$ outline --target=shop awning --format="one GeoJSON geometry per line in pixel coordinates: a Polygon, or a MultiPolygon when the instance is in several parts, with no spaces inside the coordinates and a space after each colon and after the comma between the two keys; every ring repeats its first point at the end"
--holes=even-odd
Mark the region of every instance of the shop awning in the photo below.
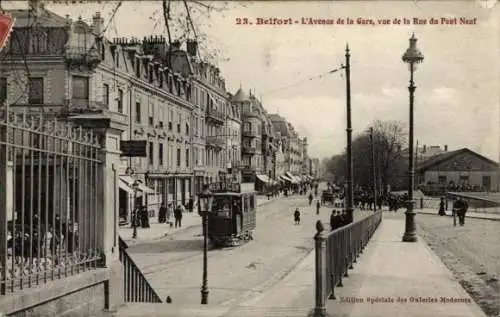
{"type": "MultiPolygon", "coordinates": [[[[120,176],[120,180],[122,181],[129,187],[133,190],[133,184],[137,180],[129,176],[120,176]]],[[[138,181],[138,185],[137,188],[138,190],[148,194],[151,193],[155,193],[155,190],[148,187],[141,182],[143,181],[138,181]]]]}
{"type": "Polygon", "coordinates": [[[256,177],[261,181],[265,183],[270,183],[270,180],[267,175],[259,174],[257,174],[256,177]]]}
{"type": "Polygon", "coordinates": [[[285,175],[281,175],[280,178],[285,181],[293,182],[293,180],[287,176],[285,175]]]}
{"type": "Polygon", "coordinates": [[[119,185],[118,183],[119,188],[123,190],[129,194],[132,195],[134,194],[134,189],[127,184],[124,180],[120,179],[119,180],[119,185]]]}

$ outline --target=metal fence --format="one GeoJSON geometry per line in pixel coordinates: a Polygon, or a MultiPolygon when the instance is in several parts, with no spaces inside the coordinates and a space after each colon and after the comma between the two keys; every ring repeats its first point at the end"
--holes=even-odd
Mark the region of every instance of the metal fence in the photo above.
{"type": "Polygon", "coordinates": [[[19,112],[3,109],[0,116],[0,291],[2,295],[45,283],[100,266],[102,262],[102,218],[103,212],[101,147],[99,138],[91,131],[47,116],[42,113],[19,112]]]}
{"type": "Polygon", "coordinates": [[[315,242],[315,316],[326,316],[326,310],[325,304],[327,299],[335,299],[334,287],[343,286],[342,278],[348,276],[348,270],[353,268],[354,263],[378,227],[382,219],[382,212],[378,211],[368,217],[325,234],[323,224],[319,220],[316,226],[317,232],[314,238],[315,242]]]}
{"type": "Polygon", "coordinates": [[[126,251],[127,247],[126,243],[119,237],[119,257],[123,266],[124,278],[124,302],[138,302],[159,303],[163,302],[159,296],[149,283],[135,263],[126,251]]]}

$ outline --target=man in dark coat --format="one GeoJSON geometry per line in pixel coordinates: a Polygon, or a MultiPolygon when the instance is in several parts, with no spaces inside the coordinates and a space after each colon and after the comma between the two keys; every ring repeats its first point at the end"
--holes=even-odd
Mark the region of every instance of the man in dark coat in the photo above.
{"type": "Polygon", "coordinates": [[[158,218],[159,223],[165,223],[166,221],[167,207],[166,209],[165,203],[162,203],[161,207],[159,209],[159,220],[158,218]]]}
{"type": "Polygon", "coordinates": [[[459,222],[460,226],[464,226],[465,222],[465,215],[467,211],[468,207],[468,203],[461,199],[460,197],[457,202],[458,204],[457,213],[459,220],[459,222]]]}
{"type": "Polygon", "coordinates": [[[179,229],[182,225],[182,209],[180,204],[175,208],[174,212],[175,224],[175,228],[179,227],[179,229]]]}

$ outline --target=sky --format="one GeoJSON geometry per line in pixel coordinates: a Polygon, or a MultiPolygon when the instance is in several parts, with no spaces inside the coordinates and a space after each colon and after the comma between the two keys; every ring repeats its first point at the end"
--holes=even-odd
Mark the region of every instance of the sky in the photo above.
{"type": "MultiPolygon", "coordinates": [[[[415,138],[420,145],[448,145],[449,150],[467,147],[498,162],[500,153],[500,89],[500,67],[498,59],[500,55],[500,5],[495,1],[353,1],[268,1],[223,3],[214,1],[205,3],[226,9],[206,15],[193,13],[193,18],[201,31],[200,38],[205,35],[206,46],[220,52],[219,67],[230,92],[235,93],[240,86],[247,92],[252,89],[269,113],[278,113],[289,120],[300,134],[308,138],[310,156],[322,158],[341,153],[346,147],[346,105],[345,78],[342,71],[324,76],[318,76],[339,67],[345,61],[345,47],[348,42],[351,55],[351,98],[353,134],[363,133],[374,120],[399,120],[408,128],[409,107],[408,86],[410,72],[400,58],[408,46],[408,40],[413,32],[418,40],[417,45],[425,59],[415,72],[415,138]],[[300,23],[302,18],[323,19],[352,19],[354,24],[306,25],[300,23]],[[257,25],[257,18],[291,19],[300,22],[290,25],[257,25]],[[411,24],[394,24],[394,19],[408,18],[411,24]],[[459,24],[460,18],[475,19],[475,24],[459,24]],[[375,25],[358,24],[358,19],[372,19],[375,25]],[[457,19],[457,24],[443,24],[441,18],[457,19]],[[236,19],[246,19],[254,24],[238,25],[236,19]],[[390,19],[391,25],[378,24],[378,19],[390,19]],[[415,24],[413,19],[426,20],[427,24],[415,24]],[[438,24],[431,24],[431,18],[435,18],[438,24]]],[[[107,29],[107,37],[140,37],[152,34],[166,34],[162,22],[161,1],[123,1],[107,29]]],[[[103,4],[46,4],[47,8],[59,14],[91,21],[91,15],[100,10],[106,25],[117,2],[110,1],[103,4]]],[[[21,6],[19,2],[3,2],[4,8],[21,6]]]]}

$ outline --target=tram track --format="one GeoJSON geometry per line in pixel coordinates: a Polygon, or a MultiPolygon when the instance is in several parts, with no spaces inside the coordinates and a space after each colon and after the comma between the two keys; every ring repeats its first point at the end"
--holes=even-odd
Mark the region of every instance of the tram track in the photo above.
{"type": "MultiPolygon", "coordinates": [[[[306,198],[301,196],[288,196],[261,205],[263,210],[264,211],[258,213],[257,220],[257,226],[262,226],[269,218],[279,218],[282,214],[290,209],[295,207],[304,208],[307,204],[306,198]],[[292,203],[301,201],[302,203],[296,205],[292,203]],[[271,208],[276,205],[280,208],[271,208]]],[[[173,258],[168,258],[163,261],[148,265],[140,265],[140,260],[137,261],[143,273],[146,277],[150,277],[168,271],[169,269],[176,268],[202,257],[203,253],[200,247],[200,251],[190,255],[172,259],[173,258]]],[[[186,229],[177,232],[171,235],[158,239],[153,242],[155,244],[159,244],[168,240],[173,241],[187,235],[189,236],[184,238],[194,238],[201,237],[198,235],[194,235],[194,232],[198,232],[201,227],[201,224],[187,227],[186,229]],[[188,232],[193,230],[193,235],[188,232]]],[[[222,252],[226,252],[233,249],[240,248],[249,243],[254,243],[255,240],[250,240],[239,246],[219,249],[210,247],[209,251],[207,255],[208,259],[216,257],[222,252]]],[[[130,248],[130,255],[134,258],[138,256],[138,252],[133,251],[141,245],[135,245],[130,248]]],[[[167,257],[170,251],[163,252],[167,257]]],[[[199,239],[201,243],[203,239],[199,239]]]]}

